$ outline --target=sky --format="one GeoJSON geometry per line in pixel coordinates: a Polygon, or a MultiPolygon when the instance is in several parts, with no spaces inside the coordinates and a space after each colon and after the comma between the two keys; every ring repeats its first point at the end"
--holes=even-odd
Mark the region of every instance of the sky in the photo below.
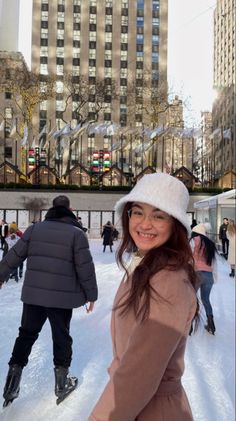
{"type": "MultiPolygon", "coordinates": [[[[168,0],[169,10],[168,54],[168,78],[170,91],[180,96],[186,106],[185,111],[185,115],[186,125],[191,126],[197,124],[200,119],[200,111],[210,111],[214,97],[213,84],[213,11],[216,4],[216,0],[168,0]]],[[[20,46],[28,64],[30,64],[31,42],[31,26],[32,0],[20,0],[20,46]]]]}
{"type": "MultiPolygon", "coordinates": [[[[79,387],[64,402],[57,406],[54,391],[54,378],[52,358],[52,345],[50,328],[48,322],[44,326],[32,350],[28,365],[23,371],[20,395],[9,407],[2,409],[3,400],[2,395],[9,360],[14,342],[18,332],[22,307],[20,297],[22,282],[16,283],[12,279],[0,289],[0,311],[1,315],[0,332],[0,421],[86,421],[91,410],[101,393],[108,379],[107,368],[111,361],[112,355],[109,325],[113,298],[123,275],[117,268],[114,254],[107,249],[103,254],[102,239],[91,240],[89,242],[96,269],[100,299],[96,302],[94,311],[88,315],[84,307],[74,310],[71,325],[71,332],[73,339],[73,357],[70,373],[79,377],[79,387]]],[[[215,337],[204,330],[205,316],[201,305],[200,324],[197,333],[188,338],[185,360],[185,370],[183,378],[183,384],[187,393],[193,413],[194,421],[235,421],[235,279],[229,277],[229,267],[224,258],[218,266],[218,278],[212,289],[211,298],[216,328],[215,337]]]]}
{"type": "Polygon", "coordinates": [[[170,90],[179,94],[188,107],[185,113],[190,125],[194,124],[200,119],[200,111],[211,111],[212,102],[214,98],[213,83],[213,12],[216,4],[216,0],[168,0],[169,7],[168,60],[168,78],[170,90]]]}

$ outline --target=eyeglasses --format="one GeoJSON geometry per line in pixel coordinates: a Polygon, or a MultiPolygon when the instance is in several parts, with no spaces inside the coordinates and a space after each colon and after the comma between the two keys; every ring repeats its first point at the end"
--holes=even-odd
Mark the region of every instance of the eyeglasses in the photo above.
{"type": "Polygon", "coordinates": [[[154,211],[154,212],[149,215],[145,214],[142,209],[134,207],[134,208],[129,209],[127,212],[130,220],[137,223],[142,223],[147,217],[155,226],[155,224],[159,224],[163,223],[168,222],[171,220],[171,216],[164,212],[159,210],[154,211]]]}

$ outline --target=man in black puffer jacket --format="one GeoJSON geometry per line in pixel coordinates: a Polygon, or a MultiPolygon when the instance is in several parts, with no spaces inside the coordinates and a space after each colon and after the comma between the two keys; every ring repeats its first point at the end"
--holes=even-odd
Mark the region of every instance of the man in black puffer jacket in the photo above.
{"type": "Polygon", "coordinates": [[[4,407],[18,397],[22,370],[27,364],[32,347],[38,336],[46,320],[50,322],[52,332],[55,373],[55,392],[59,402],[71,392],[77,386],[77,379],[68,375],[72,357],[72,339],[70,335],[70,323],[72,315],[72,309],[86,304],[87,312],[91,312],[97,299],[97,286],[94,266],[87,238],[77,222],[75,215],[71,212],[69,199],[62,195],[53,199],[53,207],[49,209],[43,222],[39,222],[29,227],[18,242],[6,255],[0,263],[0,286],[19,265],[27,258],[27,264],[21,298],[23,302],[23,311],[19,335],[15,342],[11,358],[9,362],[9,369],[4,390],[4,407]]]}

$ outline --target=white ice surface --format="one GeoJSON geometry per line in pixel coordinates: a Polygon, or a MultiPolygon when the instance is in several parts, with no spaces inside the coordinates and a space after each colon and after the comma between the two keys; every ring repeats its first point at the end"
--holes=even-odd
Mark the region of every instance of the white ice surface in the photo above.
{"type": "MultiPolygon", "coordinates": [[[[50,328],[47,322],[33,348],[28,365],[23,372],[20,395],[8,408],[1,409],[3,403],[2,392],[8,367],[8,363],[14,342],[18,332],[22,307],[20,296],[22,281],[17,284],[12,279],[0,291],[0,421],[85,421],[108,379],[106,369],[111,359],[111,344],[109,332],[110,315],[113,298],[122,275],[116,266],[114,253],[110,253],[108,249],[103,254],[101,240],[90,240],[90,245],[96,268],[99,290],[99,299],[92,314],[87,315],[84,308],[74,310],[71,326],[71,332],[73,339],[73,359],[71,367],[71,373],[79,377],[80,385],[64,402],[56,407],[54,391],[54,378],[52,356],[52,345],[50,328]]],[[[195,421],[235,421],[235,415],[235,299],[235,279],[228,277],[229,269],[226,263],[220,265],[220,274],[218,282],[214,285],[211,295],[216,327],[216,335],[212,336],[206,332],[203,326],[205,315],[201,308],[201,324],[197,333],[189,338],[185,360],[186,366],[183,382],[191,405],[195,421]]]]}

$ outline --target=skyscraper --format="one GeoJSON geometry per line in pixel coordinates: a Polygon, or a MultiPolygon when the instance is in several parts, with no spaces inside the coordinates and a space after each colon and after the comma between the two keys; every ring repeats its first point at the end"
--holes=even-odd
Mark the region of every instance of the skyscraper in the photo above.
{"type": "MultiPolygon", "coordinates": [[[[32,48],[32,70],[42,75],[55,74],[57,81],[57,94],[55,99],[42,103],[35,117],[35,123],[41,128],[50,121],[50,127],[62,128],[68,122],[72,128],[78,124],[80,117],[78,113],[78,101],[81,101],[81,91],[79,83],[84,80],[91,89],[83,107],[82,113],[84,118],[86,109],[86,120],[92,120],[97,118],[96,100],[94,95],[98,80],[105,85],[106,93],[99,114],[99,121],[107,123],[116,123],[123,127],[135,130],[152,123],[147,111],[150,101],[158,95],[159,89],[167,99],[167,26],[168,4],[166,0],[33,0],[32,48]],[[65,86],[65,75],[70,75],[74,89],[78,83],[78,89],[69,96],[65,86]],[[115,86],[116,95],[113,94],[113,82],[115,86]]],[[[92,134],[85,135],[81,146],[80,162],[86,166],[90,166],[92,152],[98,150],[112,150],[111,141],[115,143],[118,139],[92,134]]],[[[128,146],[122,153],[113,153],[115,162],[127,168],[130,151],[128,146]]],[[[76,141],[72,153],[76,159],[76,141]]]]}
{"type": "MultiPolygon", "coordinates": [[[[235,0],[218,0],[214,15],[214,86],[217,92],[217,98],[214,103],[212,113],[213,133],[215,133],[213,143],[214,149],[215,171],[215,179],[221,179],[220,183],[223,187],[223,178],[228,172],[236,171],[235,162],[236,144],[235,146],[236,124],[236,90],[235,86],[236,80],[235,64],[236,48],[236,33],[235,0]]],[[[230,181],[228,184],[234,187],[230,181]]]]}

